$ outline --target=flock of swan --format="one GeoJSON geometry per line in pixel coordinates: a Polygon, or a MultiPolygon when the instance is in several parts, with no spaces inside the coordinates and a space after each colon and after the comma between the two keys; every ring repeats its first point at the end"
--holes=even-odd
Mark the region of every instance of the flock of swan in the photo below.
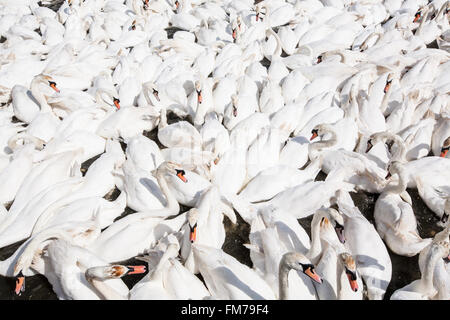
{"type": "Polygon", "coordinates": [[[16,279],[15,294],[24,292],[26,277],[39,274],[46,276],[59,299],[450,299],[449,235],[450,193],[450,54],[449,1],[399,0],[222,0],[65,0],[55,12],[36,0],[0,0],[0,248],[22,241],[15,253],[0,263],[0,275],[16,279]],[[252,268],[222,250],[226,235],[224,218],[238,224],[237,214],[250,226],[249,242],[241,249],[249,252],[252,268]],[[422,277],[384,297],[392,276],[392,263],[387,250],[406,257],[417,256],[422,277]],[[422,200],[439,218],[434,238],[421,238],[408,188],[417,189],[422,200]],[[354,204],[350,194],[359,191],[378,194],[372,225],[354,204]],[[147,272],[131,289],[121,278],[147,272]],[[307,233],[297,220],[312,216],[311,233],[307,233]],[[143,265],[128,266],[120,262],[136,257],[143,265]],[[117,188],[121,192],[115,199],[107,198],[117,188]],[[324,180],[316,179],[320,171],[327,175],[324,180]],[[150,139],[148,132],[156,132],[156,139],[150,139]],[[122,217],[126,207],[133,213],[122,217]],[[180,121],[169,121],[174,114],[180,121]],[[92,160],[88,169],[82,165],[92,160]]]}

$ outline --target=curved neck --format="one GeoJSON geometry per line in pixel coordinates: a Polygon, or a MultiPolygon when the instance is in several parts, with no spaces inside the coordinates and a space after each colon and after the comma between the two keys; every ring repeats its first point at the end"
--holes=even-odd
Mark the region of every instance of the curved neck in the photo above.
{"type": "Polygon", "coordinates": [[[334,51],[329,51],[322,55],[323,58],[326,57],[334,55],[337,55],[341,57],[341,63],[347,63],[347,61],[346,57],[341,51],[337,50],[332,50],[334,51]]]}
{"type": "Polygon", "coordinates": [[[430,10],[426,10],[426,11],[422,17],[422,19],[419,26],[416,31],[416,35],[420,35],[425,24],[426,18],[428,17],[429,11],[430,10]]]}
{"type": "Polygon", "coordinates": [[[322,149],[331,147],[337,144],[337,136],[335,131],[333,130],[328,130],[330,131],[326,132],[331,134],[331,138],[330,139],[316,142],[313,143],[308,146],[310,158],[313,159],[317,157],[319,151],[322,151],[322,149]]]}
{"type": "Polygon", "coordinates": [[[357,89],[356,84],[353,84],[350,91],[349,103],[345,111],[345,117],[352,119],[356,121],[359,117],[359,110],[358,105],[356,100],[357,98],[357,89]]]}
{"type": "Polygon", "coordinates": [[[280,263],[279,270],[279,300],[288,300],[288,289],[289,285],[288,281],[288,277],[290,269],[285,263],[286,262],[282,259],[280,263]]]}
{"type": "Polygon", "coordinates": [[[311,224],[311,245],[310,249],[307,254],[311,262],[315,265],[317,264],[319,259],[322,252],[322,248],[320,236],[320,222],[322,218],[326,216],[323,212],[319,211],[314,214],[311,224]]]}
{"type": "Polygon", "coordinates": [[[178,202],[172,192],[171,192],[166,180],[164,177],[164,173],[162,172],[158,172],[156,176],[159,185],[161,189],[161,190],[165,196],[167,201],[167,204],[166,209],[170,212],[174,214],[178,214],[180,210],[180,207],[178,202]]]}
{"type": "Polygon", "coordinates": [[[40,89],[41,80],[38,80],[34,79],[31,83],[30,88],[33,96],[39,104],[41,109],[41,111],[45,112],[52,111],[51,107],[47,104],[47,99],[40,89]]]}
{"type": "Polygon", "coordinates": [[[398,174],[397,172],[398,178],[398,183],[393,185],[391,184],[390,184],[385,188],[384,192],[389,192],[395,194],[400,194],[406,191],[407,187],[407,185],[406,172],[403,170],[399,170],[398,174]]]}
{"type": "Polygon", "coordinates": [[[111,93],[106,90],[100,88],[96,90],[96,92],[95,99],[97,104],[102,104],[102,102],[104,106],[111,106],[111,104],[110,104],[103,98],[103,94],[104,94],[108,95],[111,99],[112,101],[113,99],[113,97],[111,93]]]}
{"type": "Polygon", "coordinates": [[[447,0],[441,7],[436,16],[435,19],[436,22],[440,20],[442,15],[442,17],[445,17],[444,13],[443,15],[444,10],[448,7],[449,3],[447,0]]]}
{"type": "Polygon", "coordinates": [[[405,143],[404,143],[402,138],[399,136],[390,132],[386,131],[386,132],[381,133],[381,137],[386,144],[386,140],[392,140],[393,142],[393,146],[394,144],[396,148],[394,151],[396,152],[391,152],[391,161],[399,160],[400,161],[406,161],[406,148],[405,143]]]}
{"type": "Polygon", "coordinates": [[[167,117],[166,110],[165,108],[161,108],[160,115],[160,121],[158,125],[158,129],[160,130],[167,126],[168,125],[167,121],[167,117]]]}
{"type": "MultiPolygon", "coordinates": [[[[273,35],[277,43],[277,45],[274,52],[272,56],[272,58],[276,57],[280,57],[282,52],[281,40],[280,39],[278,35],[274,32],[272,28],[269,28],[268,31],[271,35],[273,35]]],[[[268,16],[267,12],[266,14],[266,18],[268,16]]],[[[268,10],[267,8],[266,6],[266,10],[268,10]]]]}
{"type": "Polygon", "coordinates": [[[391,161],[396,160],[405,160],[406,158],[406,147],[402,139],[397,135],[392,135],[392,139],[397,148],[396,152],[390,155],[392,156],[391,161]]]}
{"type": "Polygon", "coordinates": [[[388,88],[387,92],[385,93],[380,106],[381,114],[382,112],[383,116],[387,108],[390,96],[391,96],[392,90],[392,86],[391,84],[388,88]]]}
{"type": "Polygon", "coordinates": [[[434,291],[433,278],[434,274],[435,266],[439,258],[440,259],[440,255],[432,250],[429,250],[424,270],[421,276],[420,283],[419,282],[420,289],[422,289],[424,293],[432,292],[434,291]]]}

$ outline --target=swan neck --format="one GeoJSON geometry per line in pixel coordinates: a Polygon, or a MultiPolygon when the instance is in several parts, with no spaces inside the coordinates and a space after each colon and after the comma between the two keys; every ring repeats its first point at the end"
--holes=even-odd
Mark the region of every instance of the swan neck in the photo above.
{"type": "Polygon", "coordinates": [[[429,250],[428,254],[428,258],[423,272],[420,281],[420,283],[425,292],[429,292],[434,291],[433,278],[434,274],[435,266],[438,260],[439,258],[440,260],[440,255],[436,253],[431,250],[429,250]]]}
{"type": "Polygon", "coordinates": [[[394,134],[392,138],[394,142],[398,149],[396,151],[392,156],[391,161],[396,160],[404,161],[406,158],[406,148],[405,144],[402,139],[399,136],[395,135],[394,134]]]}
{"type": "Polygon", "coordinates": [[[311,246],[309,251],[307,255],[313,264],[317,264],[320,255],[322,251],[322,248],[320,236],[320,224],[321,218],[325,216],[324,215],[320,213],[316,213],[313,218],[311,225],[311,246]]]}
{"type": "Polygon", "coordinates": [[[337,142],[337,136],[335,131],[330,129],[327,133],[331,134],[331,139],[315,142],[309,145],[309,152],[311,156],[312,160],[316,158],[319,151],[326,148],[333,147],[337,142]]]}
{"type": "Polygon", "coordinates": [[[429,13],[429,10],[426,10],[425,14],[423,16],[419,26],[416,31],[416,34],[419,35],[420,35],[424,26],[424,25],[429,13]]]}
{"type": "Polygon", "coordinates": [[[398,183],[394,185],[390,185],[388,186],[386,191],[387,191],[394,194],[400,194],[406,191],[407,187],[407,183],[406,174],[403,169],[398,172],[398,183]]]}
{"type": "Polygon", "coordinates": [[[280,263],[279,270],[279,300],[288,300],[288,289],[289,285],[288,280],[288,275],[290,270],[285,263],[286,262],[282,259],[280,263]]]}
{"type": "Polygon", "coordinates": [[[162,108],[160,112],[160,121],[158,127],[158,129],[161,129],[167,126],[168,125],[167,120],[166,108],[162,108]]]}
{"type": "Polygon", "coordinates": [[[41,109],[41,111],[46,112],[51,111],[51,107],[48,105],[47,100],[45,96],[40,89],[40,84],[43,82],[39,80],[33,80],[30,87],[31,88],[31,92],[33,96],[39,104],[41,109]]]}
{"type": "Polygon", "coordinates": [[[383,116],[387,108],[390,96],[391,96],[392,90],[392,86],[390,86],[384,96],[382,100],[382,102],[380,108],[381,114],[382,112],[383,116]]]}
{"type": "Polygon", "coordinates": [[[156,177],[161,190],[165,196],[167,201],[167,210],[168,210],[174,214],[178,213],[180,209],[178,202],[171,191],[164,176],[164,172],[158,172],[157,176],[156,177]]]}
{"type": "Polygon", "coordinates": [[[95,97],[97,105],[103,103],[105,105],[110,106],[109,103],[106,102],[102,95],[102,94],[106,94],[107,95],[112,99],[113,99],[113,97],[108,91],[101,89],[97,89],[95,97]]]}

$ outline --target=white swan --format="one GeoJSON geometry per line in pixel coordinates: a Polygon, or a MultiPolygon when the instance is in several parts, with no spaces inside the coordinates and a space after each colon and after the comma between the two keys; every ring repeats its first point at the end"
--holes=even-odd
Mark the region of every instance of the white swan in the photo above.
{"type": "Polygon", "coordinates": [[[438,241],[440,242],[433,243],[426,256],[426,264],[421,275],[421,278],[412,282],[406,286],[395,291],[390,298],[392,300],[430,300],[435,298],[437,291],[433,284],[433,277],[435,270],[435,265],[439,259],[448,258],[450,253],[450,247],[448,242],[438,241]]]}
{"type": "Polygon", "coordinates": [[[153,269],[130,290],[130,299],[135,300],[167,300],[181,300],[192,299],[196,300],[203,299],[211,295],[203,283],[193,274],[189,271],[177,260],[179,245],[176,239],[173,235],[169,235],[163,242],[158,244],[148,257],[144,257],[144,260],[149,262],[149,268],[153,269]],[[151,267],[150,262],[153,262],[151,267]]]}
{"type": "Polygon", "coordinates": [[[369,300],[382,300],[391,280],[392,272],[392,265],[391,260],[385,245],[373,225],[365,218],[354,204],[348,192],[338,191],[336,196],[336,200],[339,210],[344,216],[346,246],[355,259],[357,268],[367,287],[367,292],[369,300]]]}
{"type": "Polygon", "coordinates": [[[192,247],[194,255],[194,259],[197,261],[199,270],[205,282],[208,289],[214,297],[221,299],[232,300],[240,299],[243,300],[254,299],[258,300],[269,299],[275,299],[275,295],[269,285],[258,275],[251,269],[220,249],[218,249],[204,245],[200,245],[194,244],[192,247]]]}
{"type": "Polygon", "coordinates": [[[405,256],[413,256],[417,254],[426,246],[431,242],[431,239],[422,239],[419,235],[417,229],[417,222],[413,211],[411,198],[406,191],[405,173],[401,163],[397,161],[392,161],[389,166],[389,174],[398,174],[398,181],[397,185],[388,184],[375,203],[374,216],[377,230],[390,249],[397,254],[405,256]]]}
{"type": "Polygon", "coordinates": [[[150,244],[163,236],[163,232],[168,230],[177,231],[180,229],[185,220],[184,214],[169,220],[163,220],[164,218],[178,214],[180,208],[166,181],[165,175],[180,175],[176,178],[180,180],[183,176],[181,172],[177,173],[177,166],[171,163],[163,162],[157,169],[156,176],[159,184],[166,198],[167,206],[161,209],[151,210],[135,213],[118,220],[101,233],[96,242],[89,246],[90,250],[107,261],[111,262],[124,260],[143,253],[148,248],[150,244]]]}

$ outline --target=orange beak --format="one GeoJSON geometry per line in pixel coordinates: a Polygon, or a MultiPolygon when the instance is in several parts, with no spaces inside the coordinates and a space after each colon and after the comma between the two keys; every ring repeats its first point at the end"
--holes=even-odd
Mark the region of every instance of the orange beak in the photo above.
{"type": "Polygon", "coordinates": [[[220,159],[217,157],[218,158],[214,159],[214,164],[217,165],[220,159]]]}
{"type": "Polygon", "coordinates": [[[15,294],[20,296],[23,291],[24,293],[25,289],[25,278],[24,276],[21,276],[17,277],[16,281],[15,294]]]}
{"type": "Polygon", "coordinates": [[[201,91],[196,92],[198,93],[198,103],[202,103],[202,96],[201,91]]]}
{"type": "Polygon", "coordinates": [[[181,172],[177,174],[177,178],[178,176],[185,184],[187,181],[187,180],[185,176],[181,173],[181,172]]]}
{"type": "Polygon", "coordinates": [[[179,1],[177,1],[175,2],[176,8],[177,9],[178,9],[180,4],[179,1]]]}
{"type": "Polygon", "coordinates": [[[312,137],[311,135],[310,141],[311,141],[317,137],[318,136],[317,132],[313,132],[312,137]]]}
{"type": "Polygon", "coordinates": [[[196,235],[197,227],[193,227],[195,228],[191,228],[190,235],[190,242],[192,243],[196,241],[196,235]]]}
{"type": "Polygon", "coordinates": [[[236,39],[236,29],[233,29],[232,36],[235,41],[236,39]]]}
{"type": "Polygon", "coordinates": [[[384,88],[384,93],[388,93],[387,92],[389,89],[391,85],[391,82],[387,82],[384,88]]]}
{"type": "Polygon", "coordinates": [[[140,265],[138,266],[128,266],[126,267],[130,269],[133,270],[127,273],[128,274],[141,274],[146,272],[146,267],[144,265],[140,265]]]}
{"type": "Polygon", "coordinates": [[[116,107],[118,111],[120,108],[120,100],[115,98],[114,100],[114,104],[116,107]]]}
{"type": "Polygon", "coordinates": [[[444,149],[444,147],[441,151],[440,156],[441,157],[445,158],[447,155],[449,151],[449,148],[444,149]]]}
{"type": "Polygon", "coordinates": [[[55,83],[51,83],[50,86],[52,89],[59,93],[60,91],[56,86],[56,84],[55,83]]]}
{"type": "Polygon", "coordinates": [[[255,16],[257,22],[259,19],[259,14],[256,14],[256,18],[255,16]]]}
{"type": "Polygon", "coordinates": [[[420,19],[421,15],[420,13],[416,13],[415,16],[414,21],[413,19],[413,23],[415,23],[420,19]]]}
{"type": "Polygon", "coordinates": [[[358,290],[358,285],[356,280],[352,280],[352,276],[349,274],[347,274],[352,291],[357,292],[358,290]]]}
{"type": "Polygon", "coordinates": [[[311,278],[311,279],[320,284],[322,283],[322,281],[319,275],[317,275],[311,267],[307,269],[306,269],[304,273],[311,278]]]}

